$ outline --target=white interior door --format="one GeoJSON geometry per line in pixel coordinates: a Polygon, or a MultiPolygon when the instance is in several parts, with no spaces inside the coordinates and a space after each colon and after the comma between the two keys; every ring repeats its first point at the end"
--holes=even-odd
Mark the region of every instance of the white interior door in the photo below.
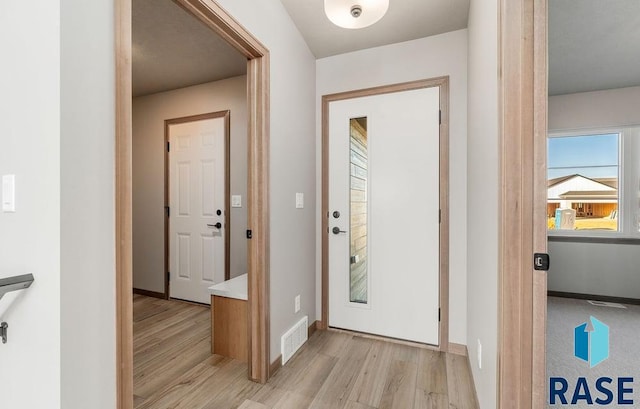
{"type": "Polygon", "coordinates": [[[435,87],[330,102],[329,107],[329,294],[329,326],[436,345],[439,341],[439,89],[435,87]]]}
{"type": "Polygon", "coordinates": [[[170,200],[169,235],[170,297],[210,304],[210,295],[206,287],[224,281],[225,274],[225,202],[225,118],[221,117],[169,125],[170,150],[169,155],[169,196],[170,200]]]}

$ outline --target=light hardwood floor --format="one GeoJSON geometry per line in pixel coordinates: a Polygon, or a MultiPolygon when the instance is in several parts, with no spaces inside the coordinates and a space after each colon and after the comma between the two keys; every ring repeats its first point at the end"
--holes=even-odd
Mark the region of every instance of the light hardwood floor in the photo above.
{"type": "Polygon", "coordinates": [[[340,332],[317,331],[294,357],[264,386],[247,380],[247,366],[239,361],[210,354],[210,329],[209,308],[176,301],[168,301],[134,295],[134,402],[137,409],[197,408],[286,409],[370,409],[375,408],[424,409],[477,409],[466,357],[375,340],[340,332]]]}

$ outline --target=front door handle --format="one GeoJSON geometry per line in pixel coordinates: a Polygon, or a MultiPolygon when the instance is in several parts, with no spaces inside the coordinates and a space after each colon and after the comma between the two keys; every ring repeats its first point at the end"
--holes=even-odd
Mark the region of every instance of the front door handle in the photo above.
{"type": "Polygon", "coordinates": [[[213,227],[219,229],[223,228],[222,227],[222,224],[219,222],[218,222],[214,224],[207,224],[208,227],[213,227]]]}
{"type": "Polygon", "coordinates": [[[341,233],[347,233],[347,231],[341,230],[340,229],[340,228],[336,226],[335,228],[334,226],[332,230],[333,234],[337,235],[341,233]]]}

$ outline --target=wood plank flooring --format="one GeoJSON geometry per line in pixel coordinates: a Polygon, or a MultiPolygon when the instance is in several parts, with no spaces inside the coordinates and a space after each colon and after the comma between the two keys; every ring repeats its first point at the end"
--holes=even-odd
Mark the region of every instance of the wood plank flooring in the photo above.
{"type": "Polygon", "coordinates": [[[449,354],[366,338],[342,332],[317,331],[293,358],[264,386],[247,380],[247,365],[236,360],[210,354],[210,323],[208,307],[135,295],[134,300],[134,404],[137,409],[200,408],[231,409],[384,409],[388,408],[409,409],[477,409],[471,375],[469,371],[466,357],[449,354]]]}

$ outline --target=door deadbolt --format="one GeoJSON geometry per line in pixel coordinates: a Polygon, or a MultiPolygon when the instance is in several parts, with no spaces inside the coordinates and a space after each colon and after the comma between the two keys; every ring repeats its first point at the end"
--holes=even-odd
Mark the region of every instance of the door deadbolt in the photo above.
{"type": "Polygon", "coordinates": [[[336,218],[336,219],[340,217],[340,212],[338,211],[334,211],[333,213],[333,217],[336,218]]]}

